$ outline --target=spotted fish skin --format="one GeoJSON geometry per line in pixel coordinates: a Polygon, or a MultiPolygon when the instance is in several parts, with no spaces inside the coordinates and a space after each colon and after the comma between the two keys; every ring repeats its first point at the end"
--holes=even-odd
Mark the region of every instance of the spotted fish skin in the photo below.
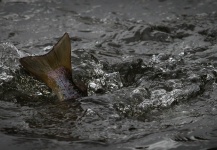
{"type": "Polygon", "coordinates": [[[48,87],[50,87],[57,96],[60,101],[67,100],[74,100],[80,97],[88,95],[87,94],[87,89],[85,85],[81,82],[77,85],[73,82],[72,76],[71,57],[71,46],[70,39],[68,33],[65,33],[62,37],[54,46],[51,51],[44,55],[34,56],[30,56],[24,57],[20,59],[20,62],[24,69],[28,71],[29,73],[45,83],[48,87]]]}
{"type": "Polygon", "coordinates": [[[70,75],[63,66],[52,71],[48,72],[48,77],[51,82],[55,82],[56,85],[54,90],[55,90],[57,95],[59,99],[69,100],[72,99],[76,99],[80,97],[82,97],[82,92],[80,91],[79,90],[70,78],[70,75]]]}

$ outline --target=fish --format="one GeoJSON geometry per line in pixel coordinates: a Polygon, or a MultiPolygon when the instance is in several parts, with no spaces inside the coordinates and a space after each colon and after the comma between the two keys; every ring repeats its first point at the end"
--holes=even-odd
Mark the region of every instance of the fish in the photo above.
{"type": "Polygon", "coordinates": [[[70,38],[68,33],[65,33],[60,39],[47,54],[35,56],[29,56],[18,59],[22,67],[33,76],[42,81],[55,93],[60,101],[69,100],[75,100],[81,97],[86,96],[87,96],[87,88],[84,83],[80,81],[75,83],[72,78],[71,52],[71,45],[70,38]]]}

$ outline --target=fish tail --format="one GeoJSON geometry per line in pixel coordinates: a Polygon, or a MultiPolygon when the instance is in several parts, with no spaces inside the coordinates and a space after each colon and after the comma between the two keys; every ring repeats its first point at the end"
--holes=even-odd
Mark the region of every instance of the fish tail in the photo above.
{"type": "Polygon", "coordinates": [[[78,97],[78,91],[77,93],[75,89],[75,92],[71,93],[70,94],[68,90],[74,90],[74,85],[72,81],[71,52],[71,45],[69,36],[66,32],[60,40],[56,43],[51,51],[44,55],[36,56],[28,56],[20,59],[20,62],[23,67],[31,74],[37,78],[41,80],[56,93],[60,100],[65,99],[74,98],[78,97]]]}

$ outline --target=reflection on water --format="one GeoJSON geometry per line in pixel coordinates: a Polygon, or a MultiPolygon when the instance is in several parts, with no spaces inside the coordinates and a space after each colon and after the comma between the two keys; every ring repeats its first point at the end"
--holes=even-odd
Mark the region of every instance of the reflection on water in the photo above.
{"type": "Polygon", "coordinates": [[[120,1],[109,3],[105,1],[67,1],[59,2],[51,0],[46,2],[38,0],[27,1],[23,0],[12,0],[8,1],[0,1],[0,23],[1,29],[0,50],[0,130],[2,147],[13,149],[35,148],[40,149],[94,149],[196,149],[200,148],[207,149],[217,147],[215,142],[217,137],[216,118],[216,92],[217,88],[216,83],[216,43],[217,39],[215,1],[182,1],[175,3],[169,0],[165,1],[159,0],[149,1],[129,1],[125,4],[120,1]],[[19,58],[28,55],[38,55],[47,53],[56,41],[62,36],[64,32],[68,32],[71,38],[72,50],[72,56],[73,78],[75,82],[82,80],[88,87],[88,96],[79,99],[75,102],[58,102],[57,98],[45,84],[30,76],[19,64],[19,58]],[[152,10],[153,6],[159,8],[152,10]]]}

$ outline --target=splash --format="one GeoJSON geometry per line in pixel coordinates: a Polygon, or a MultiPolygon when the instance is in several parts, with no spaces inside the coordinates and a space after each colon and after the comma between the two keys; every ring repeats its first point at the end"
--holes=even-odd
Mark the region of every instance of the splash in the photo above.
{"type": "Polygon", "coordinates": [[[13,73],[19,68],[19,64],[18,62],[20,57],[23,57],[25,54],[18,50],[12,43],[7,42],[5,43],[1,43],[0,46],[0,77],[0,81],[7,81],[13,78],[13,73]]]}

